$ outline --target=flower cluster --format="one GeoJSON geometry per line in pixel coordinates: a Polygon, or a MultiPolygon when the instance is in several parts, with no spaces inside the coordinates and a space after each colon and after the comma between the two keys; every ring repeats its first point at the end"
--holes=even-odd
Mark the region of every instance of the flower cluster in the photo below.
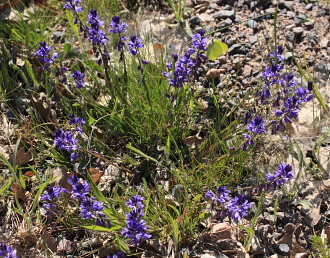
{"type": "Polygon", "coordinates": [[[70,115],[70,123],[73,125],[77,125],[77,127],[72,131],[74,132],[68,131],[63,131],[62,129],[58,129],[54,135],[54,144],[59,148],[66,151],[71,152],[71,161],[76,161],[80,155],[80,154],[76,152],[78,149],[78,141],[75,137],[76,133],[80,134],[84,133],[82,128],[85,124],[86,123],[84,119],[80,117],[75,118],[74,114],[70,115]]]}
{"type": "MultiPolygon", "coordinates": [[[[84,36],[88,38],[93,44],[93,45],[96,50],[94,55],[99,56],[100,53],[102,57],[98,61],[99,65],[103,62],[102,58],[106,58],[109,59],[109,53],[106,49],[105,44],[109,39],[105,32],[100,28],[104,25],[104,21],[100,19],[96,10],[94,9],[91,10],[88,16],[88,22],[91,26],[87,26],[83,24],[78,15],[77,6],[80,11],[80,0],[72,2],[72,0],[67,0],[67,2],[64,6],[64,8],[69,9],[75,11],[74,15],[76,16],[75,23],[80,23],[80,31],[84,33],[84,36]]],[[[128,26],[125,22],[122,22],[120,16],[114,16],[110,24],[109,32],[115,34],[119,34],[119,41],[117,45],[117,50],[121,52],[120,60],[123,60],[124,56],[123,51],[125,46],[127,46],[129,53],[135,56],[139,55],[140,49],[144,47],[142,40],[135,35],[131,35],[129,38],[131,41],[127,42],[127,37],[122,35],[126,30],[128,26]]],[[[75,79],[77,84],[77,88],[81,88],[84,84],[84,74],[77,73],[72,75],[75,79]]],[[[141,64],[138,68],[143,71],[141,64]]],[[[147,63],[140,60],[144,65],[147,63]]],[[[198,44],[197,41],[196,39],[196,44],[198,44]]]]}
{"type": "Polygon", "coordinates": [[[36,51],[35,55],[37,55],[42,63],[43,63],[43,69],[46,70],[50,68],[50,67],[59,56],[59,54],[56,50],[52,55],[51,51],[52,52],[53,47],[46,45],[48,44],[44,41],[40,42],[40,48],[36,51]]]}
{"type": "Polygon", "coordinates": [[[85,84],[84,77],[85,79],[86,74],[82,73],[79,71],[74,71],[72,74],[72,76],[74,79],[77,85],[76,87],[79,89],[81,89],[85,84]]]}
{"type": "Polygon", "coordinates": [[[168,79],[171,86],[178,88],[182,88],[184,83],[188,82],[192,75],[196,76],[198,68],[199,68],[203,61],[207,60],[205,53],[208,39],[205,35],[205,31],[201,29],[198,33],[194,34],[192,42],[192,47],[188,49],[186,53],[179,59],[178,55],[173,55],[173,60],[167,66],[168,71],[164,72],[164,74],[168,79]],[[196,54],[194,58],[193,54],[196,54]]]}
{"type": "Polygon", "coordinates": [[[62,187],[55,186],[55,187],[50,188],[41,195],[41,201],[43,201],[43,206],[46,210],[47,212],[46,214],[50,216],[56,214],[60,215],[59,208],[57,204],[55,204],[56,200],[63,196],[62,194],[69,194],[69,191],[62,187]]]}
{"type": "Polygon", "coordinates": [[[66,0],[66,2],[68,3],[64,4],[64,8],[66,9],[73,10],[78,13],[78,12],[82,12],[83,11],[83,7],[80,5],[81,1],[81,0],[66,0]]]}
{"type": "Polygon", "coordinates": [[[89,34],[88,38],[94,43],[97,44],[101,44],[105,43],[109,40],[106,36],[104,31],[102,29],[101,31],[101,26],[104,25],[104,21],[100,20],[96,10],[94,9],[92,9],[89,14],[88,17],[88,22],[91,26],[89,29],[89,34]]]}
{"type": "Polygon", "coordinates": [[[131,35],[130,38],[131,41],[127,43],[127,44],[129,48],[129,52],[134,56],[138,55],[139,54],[139,50],[137,50],[144,47],[144,44],[142,43],[142,39],[137,38],[135,35],[131,35]]]}
{"type": "MultiPolygon", "coordinates": [[[[249,113],[247,113],[246,119],[247,129],[248,131],[258,135],[265,133],[266,133],[266,130],[265,123],[262,117],[261,116],[257,116],[253,119],[251,119],[251,114],[249,113]]],[[[253,145],[254,143],[253,137],[248,133],[243,133],[244,138],[245,136],[245,141],[243,146],[243,150],[248,150],[249,146],[249,145],[253,145]]]]}
{"type": "Polygon", "coordinates": [[[221,207],[220,208],[223,212],[225,215],[229,216],[237,222],[238,221],[243,219],[247,214],[252,205],[253,204],[247,201],[244,195],[238,196],[234,196],[236,197],[232,198],[229,196],[230,192],[225,186],[222,186],[217,189],[217,194],[215,194],[212,190],[208,190],[206,194],[206,198],[212,201],[212,210],[216,205],[221,207]]]}
{"type": "Polygon", "coordinates": [[[274,190],[279,187],[280,187],[294,177],[294,172],[291,165],[287,164],[281,163],[278,168],[274,175],[270,173],[268,175],[267,173],[266,177],[268,181],[267,185],[267,189],[268,189],[273,186],[274,190]]]}
{"type": "Polygon", "coordinates": [[[131,211],[126,214],[127,218],[127,227],[126,227],[122,230],[122,234],[126,237],[130,239],[132,244],[138,244],[142,242],[144,240],[151,238],[151,235],[146,232],[147,228],[146,223],[143,219],[145,206],[143,203],[144,198],[139,195],[137,195],[133,197],[128,201],[126,203],[131,210],[131,211]]]}
{"type": "Polygon", "coordinates": [[[109,255],[108,254],[107,258],[125,258],[126,257],[124,252],[121,251],[116,254],[111,256],[109,255]]]}
{"type": "Polygon", "coordinates": [[[107,227],[111,227],[111,223],[107,223],[104,219],[106,216],[103,211],[104,211],[104,203],[101,201],[97,201],[95,197],[91,196],[90,198],[90,185],[87,181],[80,178],[74,175],[67,180],[72,185],[72,190],[71,192],[73,199],[80,202],[80,209],[82,217],[89,220],[96,219],[96,224],[100,226],[107,227]]]}
{"type": "Polygon", "coordinates": [[[7,258],[18,258],[18,256],[16,254],[16,250],[15,250],[10,246],[7,245],[3,243],[1,243],[0,246],[0,257],[7,258]]]}
{"type": "Polygon", "coordinates": [[[109,32],[111,32],[115,34],[120,34],[125,32],[128,25],[125,23],[120,21],[120,16],[116,16],[112,18],[112,23],[111,21],[109,32]]]}
{"type": "Polygon", "coordinates": [[[299,84],[295,79],[293,73],[283,73],[284,65],[282,64],[285,59],[283,55],[284,50],[282,46],[278,46],[277,50],[271,53],[270,57],[273,59],[271,65],[266,67],[266,69],[262,74],[264,83],[263,88],[259,93],[260,101],[262,105],[271,104],[273,108],[273,112],[274,118],[271,122],[272,128],[272,133],[275,134],[282,128],[286,127],[285,123],[292,123],[293,119],[298,118],[298,114],[302,104],[309,101],[314,97],[312,93],[312,84],[308,83],[308,88],[299,85],[299,84]]]}

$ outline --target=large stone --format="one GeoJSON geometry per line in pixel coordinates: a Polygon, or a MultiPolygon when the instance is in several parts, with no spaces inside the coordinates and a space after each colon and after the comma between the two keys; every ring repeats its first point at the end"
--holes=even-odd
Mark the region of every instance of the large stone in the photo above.
{"type": "Polygon", "coordinates": [[[203,13],[199,15],[198,16],[202,22],[210,22],[214,20],[214,19],[211,15],[206,13],[203,13]]]}
{"type": "Polygon", "coordinates": [[[303,27],[295,27],[294,29],[293,27],[293,32],[296,37],[301,37],[303,35],[304,29],[303,27]]]}
{"type": "Polygon", "coordinates": [[[259,23],[254,20],[248,20],[247,24],[250,28],[255,29],[257,28],[259,24],[257,24],[259,23]]]}
{"type": "Polygon", "coordinates": [[[222,10],[218,12],[213,15],[214,18],[220,20],[226,19],[229,18],[233,20],[235,19],[235,12],[232,10],[222,10]]]}

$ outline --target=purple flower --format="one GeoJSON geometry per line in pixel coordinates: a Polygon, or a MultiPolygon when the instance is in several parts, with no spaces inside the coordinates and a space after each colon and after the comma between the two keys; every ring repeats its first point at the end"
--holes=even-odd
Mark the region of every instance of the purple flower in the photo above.
{"type": "Polygon", "coordinates": [[[256,134],[259,134],[266,133],[265,124],[262,117],[260,116],[256,116],[254,120],[251,120],[247,127],[248,130],[256,134]]]}
{"type": "Polygon", "coordinates": [[[72,73],[72,77],[74,78],[77,85],[77,88],[80,89],[85,85],[84,77],[85,79],[86,74],[82,73],[79,71],[75,71],[72,73]]]}
{"type": "Polygon", "coordinates": [[[18,256],[16,254],[16,250],[15,250],[10,246],[7,245],[3,243],[1,243],[0,246],[0,257],[7,258],[18,258],[18,256]]]}
{"type": "Polygon", "coordinates": [[[92,9],[89,14],[88,17],[88,23],[92,26],[98,27],[104,25],[104,21],[101,20],[98,15],[97,11],[94,9],[92,9]]]}
{"type": "Polygon", "coordinates": [[[41,195],[41,201],[46,201],[51,202],[60,197],[61,193],[65,193],[69,194],[69,191],[62,187],[55,186],[55,187],[50,188],[41,195]]]}
{"type": "Polygon", "coordinates": [[[254,143],[254,141],[251,135],[249,134],[243,133],[243,134],[245,138],[245,142],[242,148],[245,152],[246,151],[249,149],[249,145],[253,145],[254,143]]]}
{"type": "Polygon", "coordinates": [[[70,119],[70,123],[73,125],[77,125],[81,127],[83,127],[86,123],[86,122],[83,118],[78,116],[79,117],[75,117],[75,116],[76,115],[73,114],[69,115],[70,119]]]}
{"type": "Polygon", "coordinates": [[[111,256],[112,255],[108,255],[107,258],[125,258],[126,257],[124,252],[121,251],[116,254],[111,256]]]}
{"type": "Polygon", "coordinates": [[[228,209],[229,213],[233,219],[237,222],[239,220],[243,219],[247,214],[247,213],[252,206],[252,203],[251,203],[246,200],[244,195],[240,195],[242,196],[236,196],[227,203],[226,208],[228,209]]]}
{"type": "Polygon", "coordinates": [[[273,51],[270,55],[270,57],[274,58],[274,60],[277,56],[278,61],[281,62],[285,60],[284,55],[283,57],[284,48],[282,46],[278,46],[277,50],[273,51]]]}
{"type": "Polygon", "coordinates": [[[133,197],[128,201],[126,203],[129,207],[131,210],[130,212],[126,214],[127,218],[127,227],[126,227],[122,230],[122,234],[126,237],[130,239],[132,244],[138,244],[142,242],[144,240],[151,238],[151,235],[146,232],[148,228],[145,221],[143,219],[144,213],[144,209],[145,205],[143,203],[143,197],[137,195],[133,197]]]}
{"type": "MultiPolygon", "coordinates": [[[[200,30],[200,31],[194,34],[193,37],[192,42],[192,46],[198,50],[205,51],[207,51],[207,47],[208,39],[209,38],[205,37],[205,32],[204,30],[200,30]]],[[[189,49],[188,50],[189,52],[189,49]]]]}
{"type": "Polygon", "coordinates": [[[60,195],[64,193],[69,194],[69,191],[62,187],[55,186],[55,187],[50,188],[41,195],[41,201],[43,202],[43,206],[46,210],[47,211],[46,214],[50,216],[54,215],[56,212],[56,214],[60,214],[58,205],[54,203],[62,196],[60,195]]]}
{"type": "Polygon", "coordinates": [[[169,79],[170,85],[176,88],[182,88],[184,83],[188,82],[190,79],[195,78],[196,80],[198,73],[198,69],[201,65],[207,58],[204,52],[208,49],[206,47],[208,40],[204,35],[205,31],[201,30],[193,36],[192,43],[192,47],[187,50],[183,57],[179,59],[177,55],[173,55],[173,61],[170,61],[167,67],[167,71],[162,73],[169,79]],[[196,53],[195,58],[191,57],[196,53]]]}
{"type": "Polygon", "coordinates": [[[59,78],[61,83],[66,83],[67,79],[66,74],[65,76],[65,72],[69,71],[67,70],[69,69],[64,66],[61,67],[61,68],[56,71],[55,76],[59,78]]]}
{"type": "Polygon", "coordinates": [[[274,108],[273,113],[276,117],[271,121],[272,129],[272,134],[276,134],[281,128],[286,128],[286,123],[292,123],[293,119],[298,118],[298,114],[302,104],[313,99],[312,88],[309,83],[307,89],[304,87],[300,87],[298,82],[294,79],[294,74],[290,73],[283,74],[284,66],[276,63],[278,61],[280,62],[284,60],[283,54],[284,50],[283,46],[278,46],[277,50],[273,51],[270,56],[274,59],[272,65],[266,67],[266,71],[262,73],[265,84],[258,94],[260,95],[261,104],[272,104],[273,108],[274,108]]]}
{"type": "Polygon", "coordinates": [[[268,180],[268,188],[271,186],[275,187],[273,188],[275,189],[282,186],[284,184],[292,178],[294,177],[294,173],[292,167],[288,164],[281,163],[278,168],[275,174],[270,174],[270,173],[266,175],[266,179],[268,180]]]}
{"type": "Polygon", "coordinates": [[[69,115],[70,119],[70,123],[73,125],[77,125],[76,130],[75,128],[73,132],[77,132],[81,134],[83,133],[83,127],[86,123],[86,121],[81,117],[76,117],[74,116],[76,115],[73,114],[69,115]]]}
{"type": "Polygon", "coordinates": [[[68,3],[64,4],[64,9],[75,10],[78,14],[78,12],[82,12],[83,11],[83,7],[80,5],[81,1],[82,0],[73,0],[75,1],[70,0],[66,0],[66,2],[68,3]]]}
{"type": "Polygon", "coordinates": [[[78,141],[71,132],[67,131],[64,132],[63,130],[59,129],[58,129],[55,134],[54,137],[55,137],[54,142],[56,146],[63,150],[66,150],[70,152],[74,151],[78,149],[78,144],[77,146],[78,141]]]}
{"type": "Polygon", "coordinates": [[[108,39],[105,34],[105,32],[101,30],[100,25],[101,27],[104,23],[98,16],[97,11],[93,9],[92,9],[89,14],[88,17],[88,22],[91,26],[89,29],[89,35],[88,37],[93,43],[98,44],[104,43],[108,41],[108,39]]]}
{"type": "Polygon", "coordinates": [[[40,61],[42,62],[44,66],[43,67],[44,70],[51,68],[50,67],[59,56],[58,52],[56,51],[52,54],[51,55],[52,49],[52,47],[47,45],[48,44],[44,41],[43,41],[41,42],[40,43],[40,48],[36,51],[35,55],[39,56],[40,61]]]}
{"type": "Polygon", "coordinates": [[[145,47],[144,46],[143,42],[142,44],[142,39],[137,38],[135,35],[131,35],[130,38],[131,41],[129,43],[128,41],[129,51],[133,56],[135,56],[139,54],[139,50],[137,49],[145,47]]]}
{"type": "Polygon", "coordinates": [[[218,204],[222,204],[227,202],[229,198],[230,189],[229,191],[226,187],[227,186],[222,186],[217,189],[217,194],[210,190],[208,190],[205,196],[209,199],[212,200],[213,203],[218,204]]]}
{"type": "Polygon", "coordinates": [[[90,184],[86,181],[78,178],[77,176],[73,175],[72,176],[72,177],[68,179],[68,181],[71,185],[73,189],[72,192],[73,198],[76,200],[86,200],[87,198],[87,196],[90,192],[90,184]]]}
{"type": "Polygon", "coordinates": [[[115,34],[117,34],[125,32],[126,29],[128,25],[126,23],[122,22],[120,22],[120,16],[116,16],[112,18],[112,23],[111,21],[109,32],[111,32],[115,34]]]}
{"type": "Polygon", "coordinates": [[[93,219],[99,217],[103,217],[106,215],[102,212],[104,209],[104,203],[100,201],[98,201],[93,198],[86,198],[84,199],[83,199],[80,206],[82,217],[86,219],[93,219]]]}

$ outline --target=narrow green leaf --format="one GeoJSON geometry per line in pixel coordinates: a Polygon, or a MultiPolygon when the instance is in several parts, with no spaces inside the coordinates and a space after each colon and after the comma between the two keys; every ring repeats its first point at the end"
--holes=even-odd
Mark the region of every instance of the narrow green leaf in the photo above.
{"type": "Polygon", "coordinates": [[[31,212],[33,212],[37,206],[39,202],[39,199],[41,195],[49,184],[50,184],[51,180],[52,179],[48,179],[46,182],[39,186],[39,188],[34,198],[33,203],[32,209],[31,212]]]}
{"type": "Polygon", "coordinates": [[[101,231],[112,232],[113,230],[112,228],[108,228],[96,225],[82,225],[82,227],[88,229],[97,231],[101,231]]]}
{"type": "Polygon", "coordinates": [[[130,144],[128,144],[127,147],[129,149],[143,157],[152,161],[158,164],[159,164],[161,163],[152,157],[148,155],[137,149],[130,144]]]}
{"type": "Polygon", "coordinates": [[[29,61],[27,60],[25,60],[25,66],[29,76],[32,80],[36,87],[38,87],[39,86],[37,78],[33,71],[32,67],[29,61]]]}

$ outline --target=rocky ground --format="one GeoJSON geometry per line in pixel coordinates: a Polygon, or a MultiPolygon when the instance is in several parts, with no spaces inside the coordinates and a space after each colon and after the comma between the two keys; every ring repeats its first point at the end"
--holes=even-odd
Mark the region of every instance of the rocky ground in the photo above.
{"type": "MultiPolygon", "coordinates": [[[[286,1],[216,0],[206,1],[205,0],[188,1],[185,17],[193,30],[204,29],[213,37],[219,39],[228,44],[230,53],[213,62],[209,62],[205,68],[208,77],[200,80],[201,91],[210,90],[204,87],[211,81],[217,85],[215,90],[222,94],[233,92],[243,92],[232,102],[239,101],[249,88],[257,84],[272,46],[279,44],[285,46],[287,64],[298,64],[305,69],[309,69],[322,96],[329,108],[330,100],[330,6],[326,1],[311,2],[301,1],[286,1]],[[278,10],[276,26],[276,38],[274,31],[274,13],[278,10]]],[[[249,250],[245,250],[242,245],[244,241],[235,227],[225,222],[210,222],[209,229],[201,243],[197,244],[194,257],[290,257],[299,258],[308,257],[311,249],[310,238],[316,234],[326,234],[330,240],[329,210],[330,200],[329,186],[330,162],[329,114],[316,101],[306,104],[300,113],[299,120],[292,129],[290,137],[293,142],[297,143],[303,156],[302,162],[308,166],[304,170],[297,160],[290,156],[288,161],[294,163],[299,175],[297,180],[291,187],[291,191],[297,191],[299,198],[291,199],[289,194],[275,193],[266,197],[265,202],[266,209],[261,215],[256,227],[256,234],[249,250]],[[323,173],[315,175],[316,167],[320,168],[323,173]],[[321,146],[316,144],[317,140],[322,141],[321,146]],[[278,197],[278,207],[274,206],[278,197]]],[[[189,38],[183,29],[173,25],[175,21],[174,15],[160,14],[145,16],[139,25],[152,41],[157,53],[159,44],[166,42],[170,53],[179,52],[183,47],[182,42],[187,42],[189,38]]],[[[271,143],[264,149],[266,158],[261,163],[264,169],[274,162],[271,156],[274,150],[278,152],[286,149],[281,137],[271,137],[266,140],[271,143]]],[[[293,71],[302,84],[306,86],[307,80],[299,75],[297,67],[292,66],[293,71]]]]}
{"type": "MultiPolygon", "coordinates": [[[[220,94],[240,93],[232,102],[239,102],[249,88],[257,84],[262,70],[267,64],[267,58],[274,43],[285,46],[287,63],[298,63],[304,68],[309,69],[322,96],[329,108],[330,99],[330,4],[325,1],[313,2],[309,1],[225,0],[212,0],[208,1],[198,0],[188,0],[185,19],[193,30],[204,28],[212,37],[217,38],[228,44],[229,53],[214,62],[210,62],[203,68],[207,78],[201,78],[198,90],[206,92],[213,90],[220,94]],[[278,13],[276,25],[276,38],[274,31],[274,14],[277,9],[278,13]],[[208,86],[211,81],[217,86],[211,90],[208,86]]],[[[291,140],[297,143],[303,156],[299,163],[293,156],[289,156],[289,162],[293,161],[299,174],[297,181],[289,189],[298,192],[298,198],[293,199],[290,193],[275,192],[265,197],[265,208],[257,221],[255,236],[248,251],[243,248],[244,239],[240,229],[226,221],[220,222],[210,220],[202,239],[194,246],[188,248],[193,257],[213,258],[218,257],[284,257],[307,258],[311,249],[310,239],[314,235],[326,234],[330,240],[330,219],[329,215],[330,196],[329,187],[330,161],[329,116],[315,99],[312,103],[306,105],[301,112],[299,121],[292,129],[291,140]],[[274,204],[278,198],[278,207],[274,204]]],[[[156,57],[167,47],[169,53],[176,53],[183,49],[185,43],[189,41],[186,31],[178,26],[173,14],[167,9],[146,12],[136,20],[142,36],[149,41],[156,57]]],[[[260,163],[265,169],[270,164],[275,163],[271,155],[275,147],[278,152],[286,148],[281,137],[269,137],[269,146],[265,148],[265,159],[260,163]]],[[[2,117],[0,133],[10,138],[11,126],[7,119],[2,117]]],[[[98,247],[102,246],[102,235],[83,241],[82,245],[98,247]]],[[[302,84],[307,84],[306,80],[299,75],[297,67],[292,70],[300,79],[302,84]]],[[[167,257],[168,253],[164,252],[162,256],[146,253],[144,257],[167,257]]],[[[158,243],[153,243],[155,249],[161,249],[158,243]]],[[[110,180],[111,179],[103,177],[101,184],[110,180]]],[[[68,236],[63,239],[74,241],[68,236]]],[[[4,150],[0,148],[0,152],[8,153],[4,150]]]]}

